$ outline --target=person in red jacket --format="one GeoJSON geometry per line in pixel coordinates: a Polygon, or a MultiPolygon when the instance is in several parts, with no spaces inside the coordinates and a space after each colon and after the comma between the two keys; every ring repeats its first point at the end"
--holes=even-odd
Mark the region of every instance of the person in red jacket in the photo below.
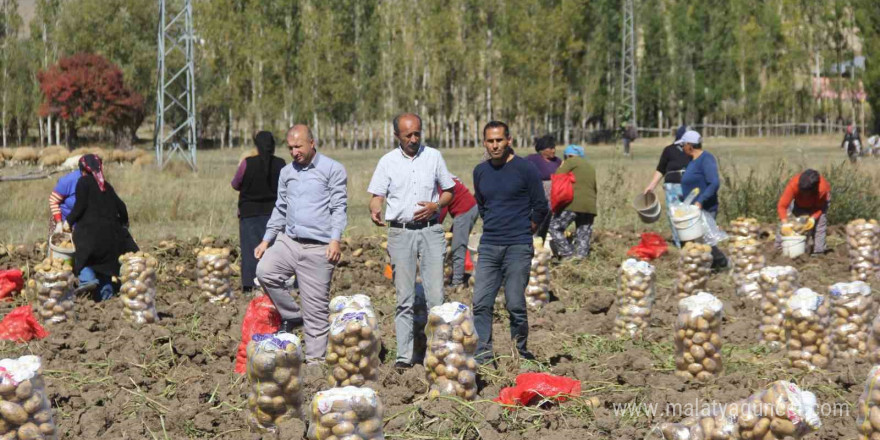
{"type": "Polygon", "coordinates": [[[451,287],[457,287],[465,285],[465,263],[467,247],[469,237],[479,215],[474,196],[468,189],[457,177],[453,176],[454,185],[453,192],[453,200],[448,206],[442,209],[439,215],[438,222],[442,224],[448,211],[453,219],[451,250],[452,256],[452,274],[451,287]]]}
{"type": "MultiPolygon", "coordinates": [[[[794,176],[787,184],[777,204],[777,211],[779,219],[783,222],[790,216],[811,216],[814,221],[814,227],[806,234],[813,237],[813,254],[819,254],[824,253],[825,249],[827,226],[827,212],[831,197],[831,188],[829,183],[817,170],[808,169],[794,176]]],[[[777,249],[781,249],[781,236],[777,233],[776,242],[777,249]]]]}

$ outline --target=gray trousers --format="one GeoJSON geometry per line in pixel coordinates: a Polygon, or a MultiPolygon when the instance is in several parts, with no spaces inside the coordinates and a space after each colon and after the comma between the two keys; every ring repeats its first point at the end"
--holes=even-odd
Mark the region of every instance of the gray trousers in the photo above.
{"type": "Polygon", "coordinates": [[[466,252],[470,234],[480,213],[476,205],[466,212],[453,218],[453,235],[451,245],[452,278],[451,283],[454,285],[464,283],[466,252]]]}
{"type": "MultiPolygon", "coordinates": [[[[822,207],[822,212],[813,229],[807,232],[807,237],[813,239],[813,253],[821,254],[825,252],[826,245],[827,225],[827,212],[829,204],[827,203],[822,207]]],[[[812,215],[812,211],[799,208],[792,202],[789,206],[788,212],[790,216],[812,215]]],[[[775,241],[775,247],[778,251],[782,249],[781,238],[781,234],[778,226],[775,241]]]]}
{"type": "Polygon", "coordinates": [[[326,256],[327,244],[302,244],[293,240],[282,232],[277,237],[276,241],[265,253],[257,266],[256,275],[261,285],[267,292],[283,320],[302,317],[304,324],[305,346],[306,359],[319,361],[324,359],[326,351],[329,332],[329,294],[334,265],[328,262],[326,256]],[[292,275],[296,275],[302,307],[294,300],[285,284],[292,275]]]}
{"type": "Polygon", "coordinates": [[[525,297],[525,290],[528,283],[534,249],[533,244],[496,245],[480,244],[479,249],[479,258],[477,263],[473,302],[474,321],[478,339],[478,345],[475,357],[478,363],[485,364],[494,359],[492,327],[495,300],[499,290],[503,284],[506,306],[509,316],[510,334],[520,354],[528,353],[527,344],[529,330],[525,297]]]}
{"type": "Polygon", "coordinates": [[[395,328],[397,344],[397,362],[411,363],[422,354],[414,355],[413,344],[415,337],[414,331],[424,332],[424,328],[415,329],[414,322],[415,287],[417,268],[420,272],[425,294],[427,309],[443,303],[443,267],[446,243],[444,227],[438,224],[418,230],[407,230],[400,228],[388,228],[388,249],[393,271],[393,280],[397,296],[397,306],[395,316],[395,328]]]}

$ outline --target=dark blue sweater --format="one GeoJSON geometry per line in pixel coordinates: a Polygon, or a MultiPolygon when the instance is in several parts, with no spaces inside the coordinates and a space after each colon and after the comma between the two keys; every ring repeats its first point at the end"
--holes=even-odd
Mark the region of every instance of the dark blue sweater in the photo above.
{"type": "Polygon", "coordinates": [[[720,179],[718,171],[717,161],[713,155],[707,152],[703,152],[698,158],[691,161],[687,167],[681,181],[683,195],[682,199],[686,198],[691,191],[695,188],[699,188],[700,192],[694,202],[700,202],[703,210],[710,212],[717,212],[718,208],[718,199],[717,192],[720,186],[720,179]]]}
{"type": "Polygon", "coordinates": [[[483,231],[480,244],[498,245],[532,244],[531,222],[540,223],[546,215],[549,209],[539,174],[534,165],[516,155],[512,160],[498,167],[493,166],[490,160],[485,161],[476,166],[473,173],[475,196],[483,223],[483,231]]]}

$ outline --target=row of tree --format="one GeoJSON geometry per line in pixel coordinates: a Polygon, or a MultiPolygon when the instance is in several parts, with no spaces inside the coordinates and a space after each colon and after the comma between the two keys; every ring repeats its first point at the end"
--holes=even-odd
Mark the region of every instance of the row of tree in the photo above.
{"type": "MultiPolygon", "coordinates": [[[[559,141],[582,140],[590,130],[613,129],[621,124],[620,92],[622,0],[194,0],[199,131],[203,140],[229,146],[258,129],[280,130],[295,121],[310,122],[324,144],[369,149],[389,143],[389,120],[400,111],[417,111],[424,117],[428,137],[438,146],[476,145],[481,124],[490,119],[510,120],[519,143],[548,131],[558,133],[559,141]]],[[[822,100],[813,97],[813,76],[832,76],[831,85],[839,92],[852,92],[864,84],[870,104],[880,105],[880,10],[874,0],[636,0],[638,125],[665,128],[682,123],[722,123],[738,125],[780,121],[851,120],[858,116],[859,103],[844,99],[822,100]],[[867,70],[829,73],[859,53],[867,57],[867,70]]],[[[20,0],[0,0],[0,90],[0,126],[5,146],[9,137],[20,143],[38,134],[59,137],[58,112],[38,113],[46,98],[40,89],[38,75],[66,55],[86,52],[99,54],[119,66],[132,90],[142,96],[149,114],[155,108],[157,5],[155,0],[36,0],[34,19],[25,24],[18,11],[20,0]]]]}

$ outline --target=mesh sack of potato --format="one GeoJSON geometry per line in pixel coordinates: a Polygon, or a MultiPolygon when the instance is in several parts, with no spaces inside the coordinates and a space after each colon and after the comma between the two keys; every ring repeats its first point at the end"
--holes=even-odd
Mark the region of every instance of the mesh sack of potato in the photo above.
{"type": "Polygon", "coordinates": [[[760,223],[754,218],[739,217],[732,221],[731,221],[727,231],[730,236],[736,238],[747,238],[758,239],[760,232],[760,223]]]}
{"type": "Polygon", "coordinates": [[[856,219],[847,224],[846,229],[848,249],[850,260],[850,266],[851,280],[871,282],[877,275],[880,250],[880,226],[876,220],[856,219]]]}
{"type": "Polygon", "coordinates": [[[700,292],[695,295],[690,296],[679,301],[674,340],[675,344],[675,353],[676,375],[691,379],[695,378],[700,381],[704,382],[716,377],[723,371],[721,328],[721,323],[723,315],[723,304],[718,298],[706,292],[700,292]]]}
{"type": "Polygon", "coordinates": [[[233,293],[231,285],[231,280],[232,270],[230,266],[230,250],[227,248],[221,248],[205,247],[197,253],[198,287],[208,298],[210,302],[215,302],[228,303],[232,298],[233,293]]]}
{"type": "Polygon", "coordinates": [[[737,294],[743,296],[756,300],[760,298],[761,294],[758,279],[760,275],[760,270],[765,267],[765,258],[760,249],[760,244],[755,238],[748,238],[738,237],[732,241],[731,250],[732,269],[732,274],[737,294]]]}
{"type": "Polygon", "coordinates": [[[711,246],[693,242],[687,242],[682,249],[680,253],[679,268],[676,279],[675,290],[679,298],[683,298],[695,294],[699,291],[704,290],[710,274],[712,261],[711,246]]]}
{"type": "Polygon", "coordinates": [[[452,240],[454,234],[451,232],[446,232],[444,236],[446,245],[445,249],[444,268],[444,279],[450,279],[452,275],[453,270],[452,265],[452,250],[451,246],[452,240]]]}
{"type": "Polygon", "coordinates": [[[760,329],[762,336],[761,342],[774,350],[780,349],[785,340],[784,333],[784,308],[787,301],[799,287],[798,272],[791,266],[770,266],[760,270],[759,283],[762,294],[761,306],[762,314],[760,329]]]}
{"type": "Polygon", "coordinates": [[[0,377],[0,439],[35,440],[57,440],[56,426],[53,419],[52,410],[48,400],[42,375],[41,361],[37,356],[27,355],[14,359],[6,359],[0,360],[0,369],[3,373],[0,377]]]}
{"type": "Polygon", "coordinates": [[[334,319],[343,313],[364,310],[368,310],[373,312],[371,301],[369,297],[363,294],[357,294],[349,296],[337,296],[331,299],[329,306],[329,319],[332,324],[334,319]]]}
{"type": "Polygon", "coordinates": [[[880,315],[879,315],[873,319],[867,346],[869,359],[874,364],[880,364],[880,315]]]}
{"type": "Polygon", "coordinates": [[[56,323],[74,319],[74,303],[75,297],[74,293],[76,278],[72,271],[72,267],[69,261],[58,259],[51,259],[47,258],[35,266],[33,275],[27,284],[29,289],[33,291],[37,299],[37,313],[44,321],[56,323]]]}
{"type": "Polygon", "coordinates": [[[433,399],[443,395],[452,395],[467,400],[473,400],[476,396],[476,374],[477,366],[474,356],[478,341],[470,308],[460,302],[451,302],[430,308],[426,327],[427,347],[424,363],[429,387],[429,398],[433,399]]]}
{"type": "Polygon", "coordinates": [[[138,252],[136,253],[127,253],[119,257],[121,266],[120,271],[120,295],[123,305],[123,317],[137,324],[153,323],[159,320],[155,305],[156,284],[158,261],[148,253],[138,252]]]}
{"type": "Polygon", "coordinates": [[[851,358],[857,356],[864,356],[868,351],[868,342],[870,338],[870,320],[876,315],[876,304],[871,295],[871,288],[867,283],[860,281],[845,283],[837,283],[831,286],[829,290],[830,295],[831,317],[830,329],[832,349],[836,357],[845,358],[851,358]]]}
{"type": "Polygon", "coordinates": [[[874,440],[880,438],[880,365],[874,365],[871,369],[865,382],[864,389],[858,401],[857,410],[857,429],[860,435],[857,440],[874,440]]]}
{"type": "Polygon", "coordinates": [[[379,362],[380,339],[375,318],[370,309],[340,313],[331,323],[326,358],[326,363],[331,369],[328,381],[331,387],[344,386],[363,386],[367,380],[376,380],[378,373],[379,362]]]}
{"type": "Polygon", "coordinates": [[[549,302],[550,296],[550,278],[549,263],[552,258],[552,250],[543,246],[543,242],[540,238],[536,238],[534,242],[534,255],[531,261],[531,266],[529,280],[525,294],[527,306],[533,308],[539,308],[549,302]]]}
{"type": "Polygon", "coordinates": [[[832,358],[830,339],[828,332],[829,316],[829,309],[824,297],[808,288],[799,288],[786,304],[784,325],[787,343],[787,355],[790,365],[795,368],[806,370],[823,369],[827,368],[832,358]]]}
{"type": "Polygon", "coordinates": [[[376,392],[372,389],[349,386],[317,392],[310,405],[310,421],[307,436],[308,440],[383,440],[383,418],[384,408],[376,392]]]}
{"type": "Polygon", "coordinates": [[[751,395],[746,399],[723,405],[714,404],[698,411],[700,415],[687,418],[678,423],[662,423],[652,428],[645,440],[716,440],[720,439],[767,440],[799,439],[821,428],[821,420],[817,412],[817,402],[814,394],[800,389],[797,385],[784,381],[776,381],[764,390],[751,395]]]}
{"type": "Polygon", "coordinates": [[[301,369],[303,356],[299,339],[294,335],[287,333],[276,334],[255,334],[247,346],[247,366],[246,370],[249,386],[249,393],[247,401],[248,411],[247,422],[252,429],[262,432],[275,432],[278,424],[287,418],[302,418],[302,376],[301,369]]]}
{"type": "Polygon", "coordinates": [[[636,338],[640,336],[642,331],[649,323],[655,295],[654,290],[654,278],[655,270],[653,266],[646,262],[628,258],[621,266],[619,273],[619,278],[616,301],[618,305],[618,309],[614,324],[614,335],[618,338],[636,338]]]}

